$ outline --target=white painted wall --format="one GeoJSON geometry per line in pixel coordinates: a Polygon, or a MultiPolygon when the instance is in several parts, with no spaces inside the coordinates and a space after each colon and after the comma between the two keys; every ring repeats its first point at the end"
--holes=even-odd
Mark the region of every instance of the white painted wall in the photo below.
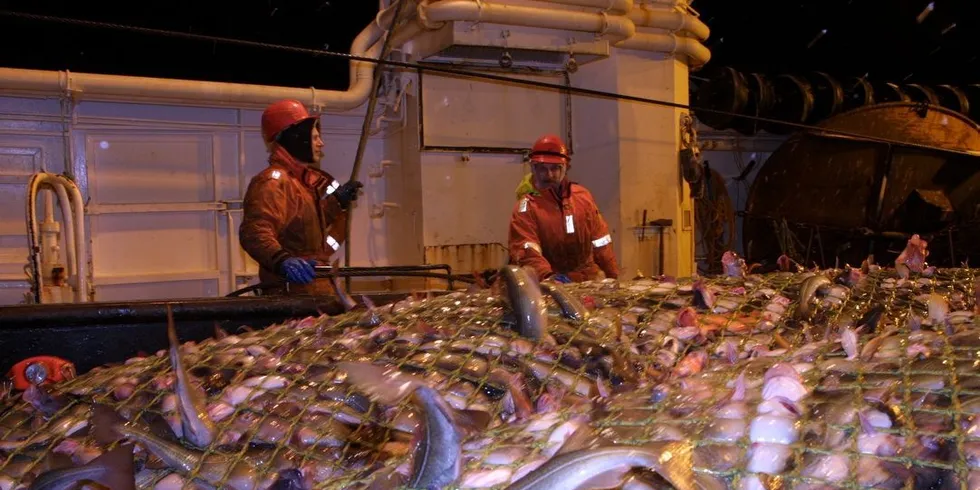
{"type": "MultiPolygon", "coordinates": [[[[28,257],[25,211],[26,185],[33,172],[73,172],[85,200],[96,301],[221,296],[253,280],[258,268],[237,244],[241,211],[224,211],[226,202],[240,201],[250,178],[267,165],[267,157],[258,128],[261,111],[82,101],[64,117],[59,99],[1,97],[0,108],[0,304],[18,304],[29,287],[23,269],[28,257]],[[67,140],[73,150],[73,161],[66,166],[67,140]],[[228,216],[233,220],[231,234],[228,229],[228,216]]],[[[383,135],[376,135],[366,149],[362,174],[366,190],[354,212],[352,265],[387,265],[389,260],[384,222],[368,218],[370,206],[385,201],[384,183],[365,177],[369,168],[377,166],[383,154],[383,135]]],[[[349,178],[356,151],[362,113],[323,116],[322,122],[327,150],[321,167],[343,182],[349,178]]]]}

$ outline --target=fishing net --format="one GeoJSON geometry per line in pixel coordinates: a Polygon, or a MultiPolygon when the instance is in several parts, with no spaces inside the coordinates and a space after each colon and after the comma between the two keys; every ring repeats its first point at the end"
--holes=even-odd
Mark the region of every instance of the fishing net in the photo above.
{"type": "MultiPolygon", "coordinates": [[[[393,397],[395,386],[358,384],[352,371],[393,367],[435,389],[447,402],[461,441],[461,471],[453,486],[503,488],[562,452],[600,443],[642,446],[680,440],[692,448],[691,474],[719,488],[914,488],[940,481],[947,488],[976,488],[970,479],[977,452],[975,413],[980,413],[980,373],[976,366],[980,334],[973,325],[975,272],[952,268],[901,280],[892,269],[862,275],[841,270],[676,280],[597,281],[566,286],[566,290],[589,310],[588,320],[573,320],[555,299],[547,296],[549,335],[537,344],[518,335],[521,320],[500,288],[416,299],[334,317],[309,318],[180,347],[183,366],[207,395],[207,413],[214,426],[212,441],[200,448],[186,441],[176,405],[172,364],[166,352],[91,371],[55,388],[64,398],[45,414],[18,396],[0,404],[0,483],[14,489],[46,470],[82,464],[121,443],[98,440],[92,406],[105,407],[186,457],[182,468],[137,442],[135,470],[139,488],[192,488],[195,481],[226,488],[263,487],[292,478],[314,488],[365,488],[373,483],[411,481],[424,410],[408,396],[393,397]],[[783,400],[792,429],[765,442],[781,462],[759,470],[760,444],[754,435],[767,373],[782,364],[797,366],[807,392],[799,400],[783,400]],[[744,416],[721,420],[718,409],[734,399],[745,401],[744,416]],[[845,348],[847,332],[854,332],[851,350],[845,348]],[[888,415],[888,423],[877,423],[879,412],[888,415]],[[743,398],[731,394],[742,383],[743,398]],[[879,442],[868,453],[869,437],[879,442]],[[874,480],[870,469],[886,475],[874,480]]],[[[652,488],[667,488],[655,473],[632,473],[652,488]]]]}

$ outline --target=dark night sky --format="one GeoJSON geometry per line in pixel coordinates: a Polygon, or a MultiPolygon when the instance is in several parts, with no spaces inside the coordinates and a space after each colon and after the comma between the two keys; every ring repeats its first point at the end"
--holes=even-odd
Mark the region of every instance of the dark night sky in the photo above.
{"type": "MultiPolygon", "coordinates": [[[[693,5],[713,31],[708,44],[714,55],[711,65],[729,65],[741,70],[775,73],[820,70],[839,76],[869,75],[871,79],[904,83],[980,83],[980,24],[968,5],[977,0],[935,0],[935,8],[920,24],[917,19],[929,0],[757,0],[753,1],[697,0],[693,5]]],[[[0,66],[298,86],[344,90],[348,80],[346,60],[153,36],[43,22],[0,16],[0,66]]],[[[374,17],[378,3],[372,0],[306,0],[133,2],[92,7],[106,2],[0,0],[0,10],[26,12],[236,38],[347,52],[354,36],[374,17]]]]}

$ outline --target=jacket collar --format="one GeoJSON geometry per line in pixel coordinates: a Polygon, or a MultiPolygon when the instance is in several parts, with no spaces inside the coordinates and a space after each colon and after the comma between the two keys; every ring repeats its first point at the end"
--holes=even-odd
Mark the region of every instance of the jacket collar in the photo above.
{"type": "Polygon", "coordinates": [[[542,192],[535,184],[535,189],[540,195],[549,197],[560,203],[566,198],[570,197],[571,193],[570,189],[572,182],[565,178],[556,188],[552,188],[542,192]]]}
{"type": "Polygon", "coordinates": [[[330,184],[332,180],[327,173],[309,164],[306,164],[295,159],[285,148],[276,143],[271,154],[269,161],[271,165],[276,165],[284,168],[289,175],[301,182],[308,187],[317,190],[325,190],[330,184]]]}

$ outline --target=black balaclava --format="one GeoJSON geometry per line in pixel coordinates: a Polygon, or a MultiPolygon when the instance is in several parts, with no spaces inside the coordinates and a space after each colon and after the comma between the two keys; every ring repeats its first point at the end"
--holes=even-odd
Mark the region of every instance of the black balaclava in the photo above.
{"type": "Polygon", "coordinates": [[[315,164],[312,142],[312,130],[319,120],[315,118],[310,118],[293,125],[280,132],[275,140],[282,146],[295,158],[300,161],[310,164],[315,164]]]}

